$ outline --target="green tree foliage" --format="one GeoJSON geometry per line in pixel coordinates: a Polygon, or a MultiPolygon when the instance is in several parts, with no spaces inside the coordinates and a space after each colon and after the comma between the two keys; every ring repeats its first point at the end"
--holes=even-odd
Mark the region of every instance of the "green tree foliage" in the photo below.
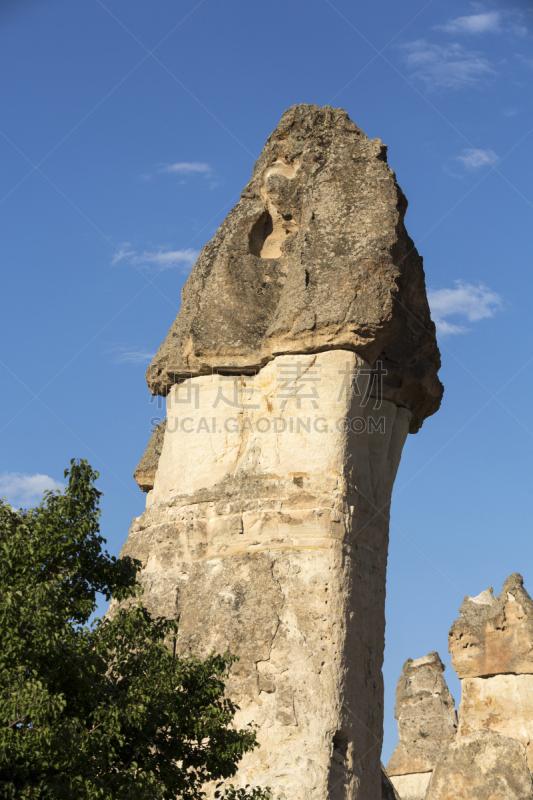
{"type": "MultiPolygon", "coordinates": [[[[48,492],[39,507],[22,512],[0,502],[0,796],[7,799],[30,798],[37,800],[151,800],[201,797],[204,782],[231,778],[243,754],[257,746],[255,730],[236,730],[232,724],[236,707],[224,697],[225,680],[234,658],[227,653],[201,659],[176,654],[177,622],[151,618],[137,597],[141,591],[134,581],[140,563],[112,558],[101,548],[105,541],[99,533],[99,492],[93,484],[98,476],[85,461],[73,462],[65,474],[70,479],[64,494],[48,492]],[[122,602],[111,617],[88,624],[96,608],[98,593],[122,602]]],[[[224,791],[228,800],[263,800],[269,793],[258,789],[230,789],[224,791]]]]}

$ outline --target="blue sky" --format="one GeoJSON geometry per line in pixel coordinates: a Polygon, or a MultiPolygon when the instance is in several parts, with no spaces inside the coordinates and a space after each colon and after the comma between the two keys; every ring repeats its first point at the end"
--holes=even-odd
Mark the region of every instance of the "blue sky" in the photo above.
{"type": "MultiPolygon", "coordinates": [[[[379,137],[389,146],[389,160],[410,203],[405,222],[424,260],[434,318],[439,326],[445,393],[442,409],[406,444],[393,499],[387,598],[385,763],[395,743],[394,692],[403,661],[437,650],[448,665],[447,634],[465,594],[475,595],[491,584],[498,592],[509,573],[520,571],[533,592],[531,505],[533,501],[531,396],[533,392],[532,299],[533,7],[529,3],[313,0],[146,2],[127,0],[19,0],[1,5],[0,203],[2,288],[2,381],[0,489],[14,504],[34,505],[44,488],[59,486],[71,457],[85,457],[101,474],[103,530],[111,552],[118,554],[132,518],[143,512],[144,499],[131,476],[149,438],[150,418],[158,413],[144,382],[144,370],[179,310],[181,288],[198,253],[237,200],[266,139],[287,106],[301,102],[342,106],[369,137],[379,137]]],[[[460,688],[450,666],[445,675],[458,703],[460,688]]]]}

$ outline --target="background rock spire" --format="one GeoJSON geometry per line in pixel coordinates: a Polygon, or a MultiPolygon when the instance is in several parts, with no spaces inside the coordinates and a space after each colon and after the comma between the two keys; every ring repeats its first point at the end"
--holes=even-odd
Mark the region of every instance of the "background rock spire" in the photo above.
{"type": "Polygon", "coordinates": [[[427,670],[433,657],[433,668],[441,663],[436,653],[416,661],[407,660],[398,684],[396,712],[401,740],[386,768],[401,800],[447,800],[458,797],[478,800],[533,800],[533,602],[523,586],[522,575],[514,572],[505,582],[501,593],[495,597],[491,586],[475,597],[466,596],[460,608],[461,616],[452,624],[449,635],[449,647],[453,665],[461,681],[461,702],[458,715],[458,726],[451,724],[456,717],[451,698],[443,680],[432,679],[427,670]],[[439,710],[446,707],[444,716],[439,710]]]}
{"type": "Polygon", "coordinates": [[[402,800],[423,800],[433,771],[447,745],[454,740],[457,730],[457,712],[443,674],[445,668],[437,652],[433,652],[422,658],[406,661],[397,685],[395,713],[399,730],[399,742],[387,766],[387,771],[402,800]]]}

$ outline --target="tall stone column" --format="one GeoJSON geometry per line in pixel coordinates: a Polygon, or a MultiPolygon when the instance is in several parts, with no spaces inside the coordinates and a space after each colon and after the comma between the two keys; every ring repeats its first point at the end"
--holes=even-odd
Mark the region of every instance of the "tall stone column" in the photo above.
{"type": "Polygon", "coordinates": [[[202,655],[227,649],[239,656],[226,689],[239,708],[237,725],[257,724],[261,747],[243,759],[236,782],[270,786],[279,800],[371,800],[381,798],[380,760],[383,702],[381,669],[384,644],[384,609],[390,497],[405,438],[439,407],[442,389],[437,377],[439,357],[426,299],[422,263],[402,224],[406,202],[386,161],[386,147],[378,140],[368,140],[342,110],[303,105],[289,108],[267,143],[240,200],[200,256],[183,291],[181,310],[146,375],[152,393],[167,395],[167,423],[157,429],[136,473],[147,495],[147,511],[134,521],[123,553],[141,559],[145,604],[156,613],[180,619],[180,647],[202,655]]]}

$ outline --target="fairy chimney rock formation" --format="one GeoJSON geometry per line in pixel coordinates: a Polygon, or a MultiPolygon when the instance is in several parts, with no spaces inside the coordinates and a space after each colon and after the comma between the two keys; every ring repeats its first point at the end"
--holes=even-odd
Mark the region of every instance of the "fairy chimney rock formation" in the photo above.
{"type": "Polygon", "coordinates": [[[443,675],[445,668],[437,652],[432,652],[428,656],[414,660],[408,659],[405,663],[397,685],[395,713],[399,730],[399,742],[387,766],[387,772],[402,800],[423,800],[433,769],[442,756],[443,750],[455,737],[457,730],[457,715],[454,702],[443,675]]]}
{"type": "Polygon", "coordinates": [[[238,656],[226,690],[239,707],[236,725],[257,724],[260,747],[244,758],[232,783],[270,786],[277,800],[379,800],[382,789],[380,758],[383,705],[384,608],[390,497],[405,438],[438,408],[443,390],[437,376],[439,356],[426,297],[422,261],[403,225],[406,202],[386,161],[386,148],[379,139],[368,140],[341,109],[303,105],[290,108],[268,140],[240,200],[199,257],[184,288],[181,310],[146,374],[151,391],[167,397],[167,423],[151,442],[136,476],[147,495],[147,511],[133,522],[123,553],[141,559],[145,604],[156,614],[180,618],[180,646],[201,656],[228,649],[238,656]]]}
{"type": "Polygon", "coordinates": [[[473,598],[467,596],[460,609],[462,616],[452,625],[449,636],[449,646],[453,665],[462,683],[462,699],[459,711],[459,735],[467,735],[480,728],[487,728],[515,738],[526,747],[529,766],[533,770],[533,602],[523,585],[523,578],[515,572],[505,582],[501,593],[494,598],[492,587],[473,598]]]}
{"type": "MultiPolygon", "coordinates": [[[[414,666],[428,659],[406,663],[398,685],[396,711],[400,732],[400,741],[387,768],[401,800],[451,800],[459,797],[474,800],[533,800],[533,602],[523,585],[523,578],[515,572],[505,581],[502,592],[494,598],[492,586],[475,597],[466,597],[460,609],[461,617],[453,623],[449,635],[449,646],[453,666],[461,680],[462,697],[459,709],[457,734],[445,725],[440,728],[442,735],[440,745],[432,748],[430,741],[431,731],[439,730],[437,709],[427,708],[428,729],[420,725],[420,735],[416,738],[416,729],[421,718],[416,702],[424,694],[408,682],[414,666]],[[409,766],[422,767],[431,765],[432,772],[425,773],[425,786],[420,783],[422,774],[408,776],[409,766]]],[[[448,692],[437,688],[436,693],[452,700],[448,692]]],[[[441,663],[436,654],[429,654],[435,658],[435,666],[441,663]]]]}

